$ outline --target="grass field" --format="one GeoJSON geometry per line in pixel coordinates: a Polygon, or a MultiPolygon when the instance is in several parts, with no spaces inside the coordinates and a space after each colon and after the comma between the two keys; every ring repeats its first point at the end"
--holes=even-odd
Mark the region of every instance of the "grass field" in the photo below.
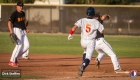
{"type": "MultiPolygon", "coordinates": [[[[82,54],[83,51],[80,45],[80,35],[73,35],[73,39],[69,41],[67,39],[68,34],[28,34],[28,36],[30,43],[30,53],[28,54],[73,54],[78,55],[82,54]]],[[[140,36],[105,36],[105,38],[110,44],[114,50],[116,52],[117,56],[132,57],[140,57],[140,36]]],[[[12,53],[13,50],[15,46],[16,45],[12,43],[9,36],[9,33],[0,33],[0,53],[12,53]]],[[[96,51],[94,54],[95,55],[97,55],[96,51]]]]}

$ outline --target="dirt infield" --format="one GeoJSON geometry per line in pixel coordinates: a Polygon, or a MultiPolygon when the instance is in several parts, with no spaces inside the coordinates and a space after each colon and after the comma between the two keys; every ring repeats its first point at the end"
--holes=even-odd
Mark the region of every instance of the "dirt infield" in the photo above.
{"type": "Polygon", "coordinates": [[[130,74],[124,74],[126,73],[120,74],[118,74],[114,73],[113,66],[111,62],[110,57],[105,57],[101,63],[101,68],[98,70],[96,69],[94,59],[96,58],[94,57],[93,57],[89,65],[84,72],[82,77],[78,77],[78,74],[77,76],[79,65],[81,64],[82,60],[82,54],[81,56],[67,55],[59,55],[53,54],[55,55],[47,54],[30,54],[30,59],[28,60],[22,59],[22,58],[19,60],[20,66],[17,68],[9,66],[8,63],[11,56],[11,54],[2,54],[1,52],[0,57],[0,69],[20,69],[21,71],[22,80],[23,79],[29,80],[34,78],[36,80],[36,79],[43,80],[109,80],[107,79],[116,80],[140,80],[140,74],[139,76],[140,70],[140,58],[132,58],[120,57],[118,58],[120,62],[122,68],[123,68],[129,71],[133,70],[137,70],[138,72],[138,76],[135,78],[130,77],[130,74]]]}

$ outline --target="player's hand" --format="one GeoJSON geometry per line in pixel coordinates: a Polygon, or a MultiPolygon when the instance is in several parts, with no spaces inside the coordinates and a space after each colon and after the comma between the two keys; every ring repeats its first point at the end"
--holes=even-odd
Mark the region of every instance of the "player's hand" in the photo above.
{"type": "Polygon", "coordinates": [[[71,34],[69,34],[68,39],[69,40],[71,40],[73,38],[71,34]]]}
{"type": "Polygon", "coordinates": [[[105,14],[103,16],[102,14],[101,20],[106,20],[104,19],[108,20],[110,17],[110,15],[106,14],[105,14]]]}
{"type": "Polygon", "coordinates": [[[29,33],[30,32],[27,28],[26,31],[26,33],[29,33]]]}

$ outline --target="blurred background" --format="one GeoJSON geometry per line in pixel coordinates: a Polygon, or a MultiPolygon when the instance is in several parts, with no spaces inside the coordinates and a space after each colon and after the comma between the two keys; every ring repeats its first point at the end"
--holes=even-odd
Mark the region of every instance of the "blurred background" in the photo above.
{"type": "MultiPolygon", "coordinates": [[[[86,9],[89,7],[94,7],[98,13],[99,11],[101,15],[106,14],[108,14],[112,17],[108,20],[105,20],[103,24],[105,28],[105,29],[104,33],[107,35],[140,35],[140,23],[139,21],[140,17],[139,12],[140,14],[140,0],[0,0],[0,32],[9,32],[7,25],[8,20],[11,15],[11,13],[15,10],[17,1],[23,1],[25,5],[23,10],[26,14],[26,18],[29,22],[29,23],[28,27],[31,33],[69,33],[69,31],[76,21],[81,18],[86,17],[86,9]]],[[[80,33],[80,29],[79,29],[74,32],[78,34],[80,33]]]]}

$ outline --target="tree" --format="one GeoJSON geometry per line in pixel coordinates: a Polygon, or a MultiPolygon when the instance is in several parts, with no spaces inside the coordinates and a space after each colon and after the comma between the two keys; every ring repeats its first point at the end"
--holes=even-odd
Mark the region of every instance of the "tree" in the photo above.
{"type": "Polygon", "coordinates": [[[115,5],[122,4],[126,5],[136,2],[138,0],[65,0],[66,4],[108,4],[115,5]]]}
{"type": "Polygon", "coordinates": [[[87,0],[87,4],[94,4],[95,0],[87,0]]]}
{"type": "Polygon", "coordinates": [[[25,3],[34,3],[35,0],[1,0],[0,3],[18,3],[16,2],[21,1],[25,3]]]}

